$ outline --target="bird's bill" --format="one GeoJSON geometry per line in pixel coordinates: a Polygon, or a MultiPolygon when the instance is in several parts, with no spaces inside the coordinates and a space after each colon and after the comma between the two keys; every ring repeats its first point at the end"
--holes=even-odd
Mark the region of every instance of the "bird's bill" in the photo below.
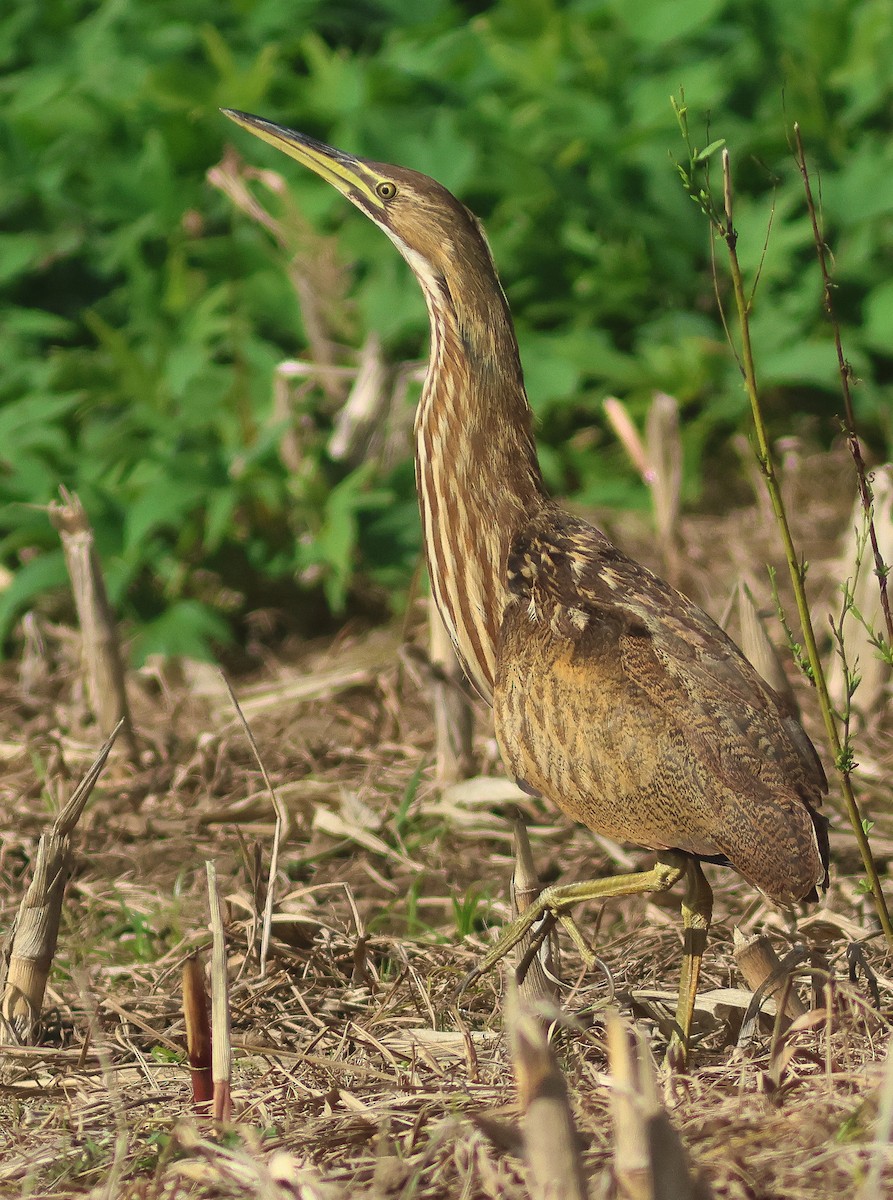
{"type": "Polygon", "coordinates": [[[375,178],[360,160],[314,139],[256,116],[236,110],[222,109],[223,114],[236,123],[313,171],[362,208],[379,213],[383,206],[374,189],[375,178]]]}

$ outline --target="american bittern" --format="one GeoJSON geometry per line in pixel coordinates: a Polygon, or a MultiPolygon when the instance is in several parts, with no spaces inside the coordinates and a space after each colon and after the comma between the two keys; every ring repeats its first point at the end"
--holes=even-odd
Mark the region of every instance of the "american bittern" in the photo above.
{"type": "Polygon", "coordinates": [[[769,898],[785,906],[814,895],[827,873],[827,836],[817,809],[827,784],[807,735],[724,632],[692,602],[617,549],[601,532],[563,510],[544,492],[512,319],[479,221],[439,183],[411,170],[358,158],[254,116],[225,110],[234,121],[320,175],[384,230],[409,264],[425,295],[431,327],[430,360],[415,423],[417,484],[432,593],[466,673],[494,709],[496,734],[507,770],[527,789],[538,792],[596,832],[659,851],[655,867],[635,874],[547,888],[483,959],[478,971],[490,968],[548,912],[565,923],[585,951],[569,912],[580,901],[663,890],[684,878],[684,953],[676,1020],[675,1059],[685,1059],[702,955],[712,912],[712,893],[699,864],[703,860],[729,864],[769,898]]]}

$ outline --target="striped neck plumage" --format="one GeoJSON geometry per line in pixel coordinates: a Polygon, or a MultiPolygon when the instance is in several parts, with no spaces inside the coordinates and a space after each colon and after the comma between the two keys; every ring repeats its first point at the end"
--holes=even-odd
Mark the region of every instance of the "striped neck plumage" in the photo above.
{"type": "Polygon", "coordinates": [[[513,535],[543,503],[544,494],[516,341],[509,311],[495,274],[477,287],[455,281],[406,255],[424,291],[430,317],[431,341],[429,364],[416,419],[416,474],[425,545],[433,596],[467,674],[484,697],[491,699],[495,679],[497,639],[506,602],[506,560],[513,535]]]}

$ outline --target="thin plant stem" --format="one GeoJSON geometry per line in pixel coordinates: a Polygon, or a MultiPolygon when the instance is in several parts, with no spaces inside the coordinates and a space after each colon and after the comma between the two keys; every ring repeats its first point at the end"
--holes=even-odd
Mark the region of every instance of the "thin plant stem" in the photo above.
{"type": "Polygon", "coordinates": [[[879,547],[873,515],[873,492],[867,475],[855,418],[851,388],[852,370],[843,352],[840,329],[833,306],[833,285],[828,264],[828,251],[821,229],[810,181],[800,127],[795,122],[794,133],[796,146],[795,159],[802,178],[822,281],[824,308],[832,329],[838,365],[844,408],[844,425],[848,446],[853,459],[861,502],[866,515],[869,539],[873,555],[888,646],[893,646],[893,622],[887,586],[889,567],[885,563],[879,547]]]}
{"type": "Polygon", "coordinates": [[[841,790],[865,870],[879,921],[889,946],[893,949],[893,929],[858,803],[852,785],[852,753],[841,741],[815,636],[805,589],[805,567],[797,555],[772,457],[758,390],[749,322],[749,310],[738,256],[733,219],[733,191],[728,149],[722,151],[723,181],[723,215],[719,222],[713,221],[726,245],[742,343],[740,361],[746,391],[751,407],[757,444],[758,463],[765,482],[784,548],[793,586],[810,676],[815,686],[828,740],[840,777],[841,790]]]}
{"type": "MultiPolygon", "coordinates": [[[[814,633],[805,590],[806,565],[799,560],[789,525],[771,453],[757,385],[749,321],[750,303],[745,294],[743,279],[737,254],[737,239],[733,218],[733,193],[728,151],[723,140],[715,140],[702,150],[695,149],[690,138],[684,94],[671,100],[688,152],[688,163],[676,164],[685,190],[709,220],[712,228],[726,245],[742,343],[741,354],[733,347],[751,407],[757,444],[757,458],[784,547],[802,629],[805,655],[798,653],[798,658],[805,658],[804,669],[815,685],[828,741],[840,779],[841,792],[862,860],[877,916],[889,948],[893,949],[893,928],[872,855],[867,832],[852,785],[853,753],[848,737],[841,739],[814,633]],[[710,158],[722,150],[723,184],[722,207],[718,206],[709,182],[710,158]],[[706,182],[702,185],[698,176],[703,172],[706,182]]],[[[838,338],[838,356],[847,399],[849,395],[849,372],[838,338]]],[[[882,563],[879,578],[882,583],[887,572],[882,563]]],[[[830,284],[825,265],[823,276],[827,288],[830,284]]],[[[822,241],[821,254],[824,262],[824,245],[822,241]]],[[[723,322],[728,335],[728,327],[723,314],[723,322]]],[[[798,163],[804,160],[800,149],[798,163]]]]}
{"type": "Polygon", "coordinates": [[[264,908],[259,959],[259,973],[262,978],[266,973],[273,918],[280,848],[283,837],[288,835],[288,814],[272,782],[260,753],[256,740],[226,674],[222,670],[220,673],[238,717],[242,725],[267,788],[275,815],[275,822],[264,908]]]}

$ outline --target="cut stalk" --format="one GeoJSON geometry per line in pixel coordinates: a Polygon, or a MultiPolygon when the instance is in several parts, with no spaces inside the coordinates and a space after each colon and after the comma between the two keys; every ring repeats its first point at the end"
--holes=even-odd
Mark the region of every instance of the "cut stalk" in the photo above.
{"type": "Polygon", "coordinates": [[[82,658],[90,705],[102,733],[106,737],[123,722],[123,733],[131,761],[139,762],[139,751],[134,734],[126,689],[125,674],[114,615],[110,604],[90,522],[78,496],[62,488],[62,503],[51,503],[47,511],[52,524],[59,532],[78,616],[82,642],[82,658]]]}
{"type": "Polygon", "coordinates": [[[103,746],[86,775],[57,816],[51,829],[40,837],[31,882],[14,921],[9,938],[9,947],[0,966],[0,1027],[15,1041],[30,1045],[36,1040],[46,986],[56,951],[63,901],[71,863],[71,837],[124,723],[120,722],[103,746]]]}
{"type": "Polygon", "coordinates": [[[213,1100],[212,1059],[212,1038],[207,995],[201,961],[195,953],[185,960],[182,976],[183,1006],[187,1044],[193,1094],[193,1104],[196,1110],[203,1115],[207,1114],[213,1100]]]}
{"type": "MultiPolygon", "coordinates": [[[[515,864],[511,888],[513,920],[522,914],[538,896],[542,887],[536,871],[526,827],[522,818],[518,815],[513,822],[515,864]]],[[[539,952],[532,954],[528,967],[518,985],[521,1000],[533,1012],[543,1009],[543,1005],[554,1005],[557,999],[557,987],[544,965],[539,952]]],[[[519,942],[515,952],[515,967],[529,956],[534,935],[528,934],[519,942]]],[[[553,971],[554,965],[549,954],[548,960],[553,971]]]]}
{"type": "Polygon", "coordinates": [[[522,1113],[525,1155],[529,1171],[530,1194],[533,1200],[586,1200],[588,1191],[566,1082],[549,1044],[546,1033],[538,1019],[521,1004],[516,988],[510,986],[506,1009],[506,1018],[519,1103],[522,1113]]]}
{"type": "Polygon", "coordinates": [[[221,901],[218,889],[216,868],[213,862],[206,861],[212,943],[211,972],[211,1036],[212,1058],[212,1116],[217,1121],[229,1121],[232,1116],[231,1084],[232,1068],[231,1021],[226,956],[226,942],[221,901]]]}
{"type": "Polygon", "coordinates": [[[606,1017],[607,1046],[611,1081],[611,1109],[614,1133],[614,1168],[617,1196],[623,1200],[710,1200],[711,1192],[702,1179],[691,1171],[684,1146],[659,1099],[655,1066],[651,1052],[641,1032],[632,1028],[614,1009],[606,1017]]]}

